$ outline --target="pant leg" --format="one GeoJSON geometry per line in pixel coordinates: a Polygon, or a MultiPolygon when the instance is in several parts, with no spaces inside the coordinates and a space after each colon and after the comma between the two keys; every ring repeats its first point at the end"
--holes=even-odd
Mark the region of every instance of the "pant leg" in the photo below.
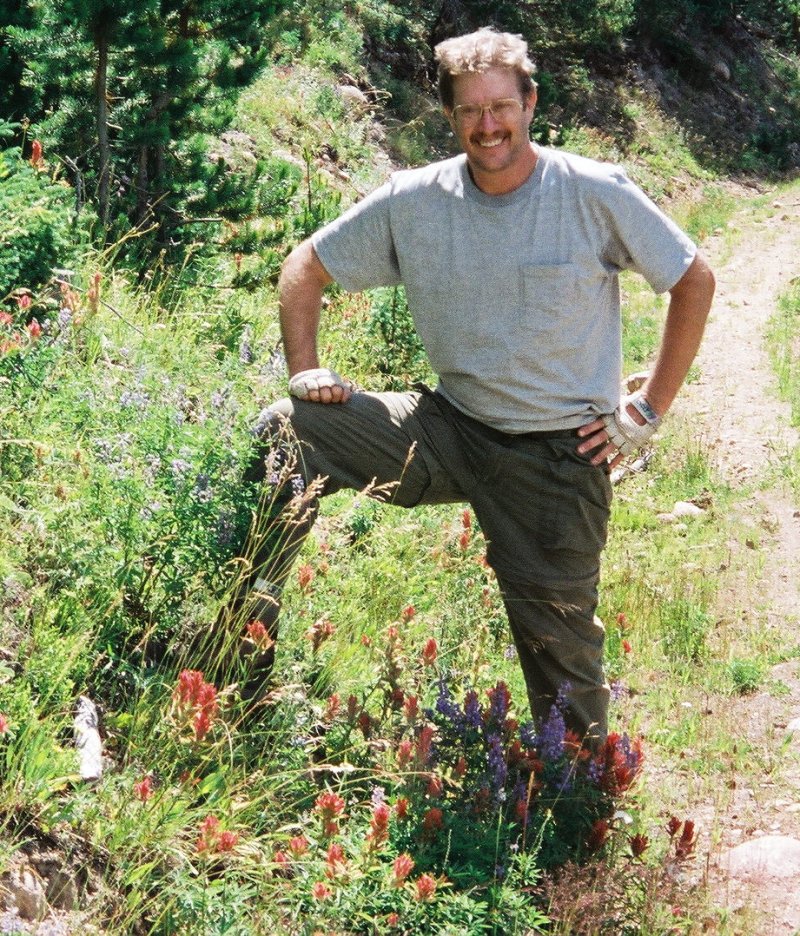
{"type": "Polygon", "coordinates": [[[465,499],[439,460],[437,445],[452,448],[447,439],[448,425],[439,419],[436,401],[431,393],[356,393],[347,404],[322,404],[292,399],[282,400],[262,412],[256,430],[263,443],[244,480],[263,484],[267,501],[248,534],[248,543],[233,596],[216,625],[217,637],[237,647],[236,660],[246,662],[251,674],[243,694],[254,693],[273,666],[281,592],[299,550],[316,517],[319,497],[346,488],[365,490],[372,497],[403,506],[465,499]],[[263,625],[267,637],[260,648],[242,634],[246,625],[255,621],[263,625]]]}
{"type": "Polygon", "coordinates": [[[497,462],[496,475],[478,486],[470,497],[488,542],[488,558],[497,575],[526,683],[532,712],[539,721],[546,718],[560,688],[569,685],[566,724],[593,744],[606,736],[609,693],[602,665],[604,630],[596,615],[600,558],[606,539],[611,490],[607,473],[576,454],[577,437],[553,440],[513,440],[493,453],[497,462]]]}

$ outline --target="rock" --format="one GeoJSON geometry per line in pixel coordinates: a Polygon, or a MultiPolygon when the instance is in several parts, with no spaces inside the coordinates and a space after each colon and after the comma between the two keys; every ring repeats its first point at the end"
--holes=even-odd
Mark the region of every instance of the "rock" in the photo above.
{"type": "Polygon", "coordinates": [[[673,506],[672,515],[675,517],[680,517],[699,516],[703,514],[704,510],[693,503],[687,502],[678,502],[673,506]]]}
{"type": "Polygon", "coordinates": [[[730,69],[726,62],[720,59],[716,59],[711,64],[711,71],[714,76],[724,81],[729,81],[731,76],[730,69]]]}
{"type": "Polygon", "coordinates": [[[720,865],[731,877],[753,881],[766,881],[772,879],[800,878],[800,840],[781,835],[765,835],[765,836],[747,841],[724,852],[720,860],[720,865]]]}
{"type": "Polygon", "coordinates": [[[18,912],[20,917],[26,920],[41,920],[48,911],[44,882],[35,870],[31,866],[24,865],[11,871],[0,882],[0,893],[4,902],[9,909],[15,908],[18,912]]]}
{"type": "Polygon", "coordinates": [[[370,102],[366,94],[357,87],[349,84],[336,86],[336,92],[343,102],[348,106],[357,110],[369,108],[370,102]]]}
{"type": "Polygon", "coordinates": [[[786,729],[787,732],[793,735],[796,734],[800,734],[800,718],[795,718],[787,724],[786,729]]]}

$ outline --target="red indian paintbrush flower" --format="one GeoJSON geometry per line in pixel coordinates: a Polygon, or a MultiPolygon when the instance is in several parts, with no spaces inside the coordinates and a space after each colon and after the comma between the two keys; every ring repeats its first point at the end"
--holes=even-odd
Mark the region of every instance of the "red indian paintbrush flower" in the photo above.
{"type": "Polygon", "coordinates": [[[393,882],[395,886],[401,886],[415,866],[415,862],[408,853],[403,853],[396,858],[393,864],[393,882]]]}
{"type": "Polygon", "coordinates": [[[431,875],[423,874],[415,883],[415,899],[419,901],[430,901],[433,897],[435,893],[437,885],[436,881],[431,875]]]}

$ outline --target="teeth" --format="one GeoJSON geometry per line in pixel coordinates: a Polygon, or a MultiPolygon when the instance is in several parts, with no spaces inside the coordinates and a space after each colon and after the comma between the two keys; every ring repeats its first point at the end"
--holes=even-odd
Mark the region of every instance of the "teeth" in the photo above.
{"type": "Polygon", "coordinates": [[[502,138],[489,141],[480,141],[479,144],[482,147],[487,148],[491,148],[495,147],[499,145],[503,142],[502,138]]]}

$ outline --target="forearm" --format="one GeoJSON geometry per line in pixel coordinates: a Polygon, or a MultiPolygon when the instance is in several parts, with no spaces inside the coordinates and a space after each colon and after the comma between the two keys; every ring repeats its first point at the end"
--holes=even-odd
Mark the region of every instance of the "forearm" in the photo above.
{"type": "Polygon", "coordinates": [[[317,336],[319,327],[322,297],[325,286],[330,283],[331,279],[317,257],[309,241],[305,241],[295,248],[284,263],[279,282],[279,310],[280,324],[288,370],[290,375],[309,369],[319,367],[317,348],[317,336]]]}
{"type": "Polygon", "coordinates": [[[678,284],[672,289],[666,322],[656,363],[642,390],[648,402],[658,415],[663,416],[671,406],[683,383],[699,348],[714,294],[715,283],[713,273],[699,253],[678,284]]]}

